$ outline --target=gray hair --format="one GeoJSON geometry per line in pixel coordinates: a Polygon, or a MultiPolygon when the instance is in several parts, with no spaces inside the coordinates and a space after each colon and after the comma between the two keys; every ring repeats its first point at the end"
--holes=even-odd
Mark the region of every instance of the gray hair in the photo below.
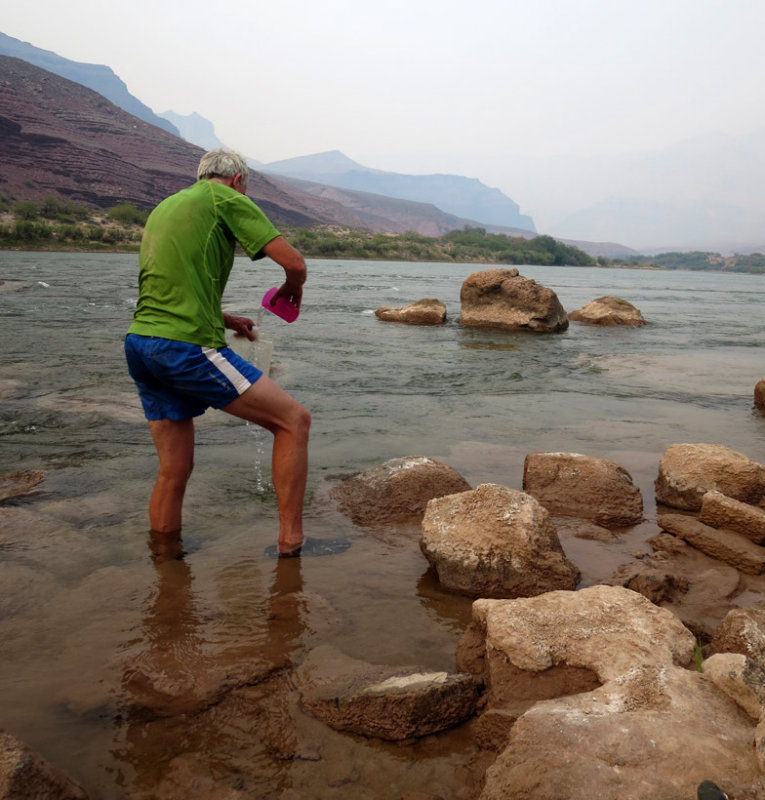
{"type": "Polygon", "coordinates": [[[228,178],[233,178],[237,173],[241,173],[243,182],[246,187],[248,175],[248,169],[246,161],[243,156],[234,151],[223,149],[217,149],[206,152],[199,163],[197,175],[198,179],[207,179],[215,177],[228,178]]]}

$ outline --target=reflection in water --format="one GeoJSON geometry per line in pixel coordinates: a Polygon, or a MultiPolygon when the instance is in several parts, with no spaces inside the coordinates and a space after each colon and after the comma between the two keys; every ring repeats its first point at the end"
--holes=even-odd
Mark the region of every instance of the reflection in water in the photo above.
{"type": "MultiPolygon", "coordinates": [[[[192,569],[185,559],[180,535],[152,533],[149,544],[157,581],[146,603],[140,641],[131,643],[133,655],[123,669],[121,698],[124,708],[122,742],[115,754],[120,762],[132,766],[131,797],[155,798],[185,796],[193,785],[196,796],[217,796],[215,792],[241,790],[256,774],[260,790],[267,775],[273,782],[274,791],[284,786],[284,755],[294,751],[289,720],[273,720],[273,712],[286,709],[269,695],[270,709],[263,707],[260,685],[266,681],[289,692],[292,687],[285,675],[304,642],[303,580],[300,559],[275,560],[271,589],[266,599],[258,590],[258,576],[248,564],[244,571],[249,586],[229,594],[230,607],[224,613],[211,611],[195,592],[192,569]],[[235,635],[229,636],[229,625],[235,629],[235,635]],[[244,643],[242,629],[249,630],[244,643]],[[257,602],[247,603],[247,594],[257,602]]],[[[237,582],[237,577],[230,574],[224,576],[237,582]]]]}

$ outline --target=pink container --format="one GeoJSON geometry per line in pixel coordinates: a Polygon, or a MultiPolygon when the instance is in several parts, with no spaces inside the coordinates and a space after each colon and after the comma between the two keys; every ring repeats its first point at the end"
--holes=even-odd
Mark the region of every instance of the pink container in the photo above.
{"type": "Polygon", "coordinates": [[[278,292],[278,287],[273,287],[266,292],[262,300],[262,306],[269,311],[275,314],[290,324],[299,316],[299,307],[295,306],[294,304],[284,297],[280,297],[277,301],[275,305],[271,306],[271,298],[278,292]]]}

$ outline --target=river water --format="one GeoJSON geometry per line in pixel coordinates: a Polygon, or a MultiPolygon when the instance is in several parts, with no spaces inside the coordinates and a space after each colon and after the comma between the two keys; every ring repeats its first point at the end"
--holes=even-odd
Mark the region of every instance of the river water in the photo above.
{"type": "MultiPolygon", "coordinates": [[[[653,484],[661,454],[674,442],[721,443],[765,462],[765,420],[751,408],[754,385],[765,373],[762,318],[765,279],[757,275],[523,266],[520,273],[552,288],[569,312],[606,293],[622,297],[639,307],[649,324],[639,329],[600,329],[573,324],[561,335],[537,335],[461,328],[457,323],[461,282],[481,266],[311,260],[302,314],[292,326],[265,313],[261,335],[274,343],[272,375],[313,413],[306,523],[309,535],[349,537],[352,547],[340,556],[291,562],[269,561],[262,551],[276,539],[276,511],[269,471],[270,442],[264,433],[219,412],[208,412],[197,425],[196,465],[184,507],[183,560],[155,560],[149,545],[146,507],[156,467],[152,444],[122,358],[122,341],[137,297],[137,256],[1,252],[0,263],[0,474],[28,468],[46,473],[37,493],[4,505],[0,519],[0,728],[13,732],[83,784],[94,798],[243,796],[247,797],[398,798],[406,789],[457,798],[469,790],[473,744],[459,731],[396,746],[335,733],[297,709],[287,670],[264,682],[239,676],[257,662],[266,670],[301,661],[313,647],[329,644],[349,656],[374,663],[453,670],[455,645],[470,616],[470,601],[441,592],[419,549],[416,529],[372,531],[355,528],[321,501],[329,478],[403,456],[427,455],[450,464],[474,486],[488,481],[520,489],[524,456],[533,451],[577,452],[612,459],[628,470],[644,495],[646,521],[611,544],[568,539],[563,546],[583,572],[583,586],[608,577],[656,532],[653,484]],[[239,687],[180,717],[140,712],[132,701],[142,693],[141,676],[152,671],[201,692],[228,679],[239,687]],[[377,321],[374,308],[405,303],[436,296],[447,305],[448,322],[439,327],[413,327],[377,321]]],[[[255,317],[263,291],[281,281],[277,265],[238,259],[225,297],[225,309],[255,317]]]]}

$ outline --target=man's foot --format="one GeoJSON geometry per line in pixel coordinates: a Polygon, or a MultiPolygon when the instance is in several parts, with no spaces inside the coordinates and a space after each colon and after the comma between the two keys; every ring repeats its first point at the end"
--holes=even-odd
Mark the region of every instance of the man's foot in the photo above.
{"type": "Polygon", "coordinates": [[[268,557],[273,558],[314,557],[321,556],[332,555],[344,552],[350,547],[350,542],[345,539],[326,539],[307,537],[300,547],[288,552],[278,552],[278,545],[272,545],[266,548],[264,552],[268,557]]]}

